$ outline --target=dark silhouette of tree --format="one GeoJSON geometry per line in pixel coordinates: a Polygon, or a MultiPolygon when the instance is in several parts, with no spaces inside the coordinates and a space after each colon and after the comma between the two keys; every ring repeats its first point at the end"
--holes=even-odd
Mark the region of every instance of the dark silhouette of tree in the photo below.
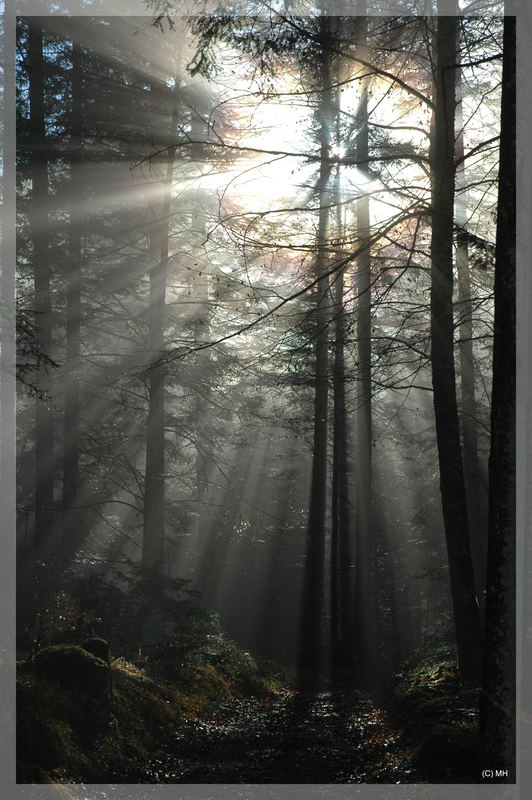
{"type": "Polygon", "coordinates": [[[83,539],[82,522],[78,507],[79,502],[80,478],[79,466],[81,425],[80,414],[80,394],[81,294],[82,227],[83,223],[83,173],[82,169],[83,105],[83,54],[81,45],[75,39],[72,44],[70,136],[70,211],[66,298],[66,336],[64,422],[63,447],[63,489],[62,500],[63,522],[63,552],[74,552],[77,543],[83,539]]]}
{"type": "Polygon", "coordinates": [[[481,699],[481,766],[494,759],[500,765],[498,769],[505,771],[504,782],[514,783],[516,779],[516,656],[515,643],[516,621],[516,527],[516,365],[515,358],[516,336],[516,62],[516,18],[506,16],[504,20],[501,132],[494,291],[495,307],[491,425],[491,442],[489,464],[489,510],[488,557],[484,669],[481,699]]]}
{"type": "Polygon", "coordinates": [[[432,223],[431,253],[431,359],[442,506],[448,553],[452,596],[460,670],[464,678],[473,681],[480,680],[481,646],[479,613],[476,601],[470,546],[457,407],[453,341],[454,329],[452,294],[453,290],[453,228],[455,149],[454,136],[456,41],[457,18],[442,16],[438,18],[435,40],[434,92],[435,97],[431,151],[431,201],[432,223]]]}
{"type": "MultiPolygon", "coordinates": [[[[369,179],[369,115],[368,94],[370,90],[369,75],[361,78],[360,99],[356,114],[357,132],[355,141],[356,155],[365,184],[356,203],[357,235],[362,250],[357,260],[357,445],[357,459],[356,474],[357,486],[355,605],[354,619],[355,629],[355,645],[358,667],[365,679],[375,675],[376,663],[376,631],[375,600],[373,584],[372,558],[374,553],[372,507],[372,339],[371,335],[372,317],[372,290],[370,237],[371,231],[368,187],[369,179]]],[[[368,18],[364,15],[357,19],[358,25],[356,45],[359,56],[363,62],[368,60],[367,40],[368,30],[368,18]]],[[[366,74],[367,68],[362,66],[361,71],[366,74]]]]}
{"type": "MultiPolygon", "coordinates": [[[[352,588],[352,524],[349,491],[350,457],[346,394],[346,330],[347,320],[345,286],[345,269],[340,269],[333,279],[331,290],[333,297],[334,321],[334,360],[332,372],[333,398],[333,418],[331,512],[330,622],[331,636],[331,658],[333,670],[350,666],[353,639],[352,620],[353,593],[352,588]]],[[[341,200],[341,167],[337,164],[335,179],[336,227],[337,244],[340,256],[345,256],[343,249],[345,230],[341,200]]],[[[336,86],[336,137],[337,147],[341,142],[340,107],[341,103],[340,86],[336,86]]],[[[336,58],[335,70],[338,85],[342,76],[342,62],[336,58]]]]}
{"type": "MultiPolygon", "coordinates": [[[[49,247],[48,202],[47,139],[45,129],[44,83],[45,63],[43,53],[43,28],[40,18],[32,18],[29,24],[28,48],[29,98],[29,143],[32,190],[29,213],[32,239],[32,262],[34,282],[34,307],[37,349],[42,353],[51,355],[52,339],[51,272],[49,247]]],[[[37,378],[41,393],[35,402],[35,538],[38,550],[42,550],[47,544],[52,531],[54,494],[54,451],[52,389],[50,372],[42,365],[37,378]]]]}
{"type": "MultiPolygon", "coordinates": [[[[458,297],[460,388],[460,402],[464,476],[468,513],[468,522],[476,592],[482,622],[485,598],[487,521],[485,511],[486,494],[482,477],[478,450],[477,409],[473,344],[473,319],[474,313],[470,261],[470,250],[467,239],[463,232],[467,225],[467,180],[465,172],[464,123],[464,85],[458,54],[456,76],[456,185],[455,222],[457,227],[456,246],[456,258],[458,297]]],[[[459,35],[457,46],[459,55],[461,43],[459,35]]]]}
{"type": "Polygon", "coordinates": [[[321,91],[319,102],[319,115],[320,169],[318,182],[319,190],[319,213],[316,248],[316,279],[315,338],[314,342],[315,362],[314,428],[312,458],[312,470],[305,568],[304,595],[302,610],[300,666],[302,670],[316,670],[320,665],[320,646],[322,642],[322,624],[324,600],[324,568],[326,511],[329,367],[328,349],[329,343],[329,312],[328,245],[331,190],[331,168],[329,157],[334,110],[331,83],[332,72],[328,45],[331,34],[329,18],[319,17],[320,40],[318,85],[321,91]]]}
{"type": "MultiPolygon", "coordinates": [[[[162,565],[164,558],[165,514],[165,395],[166,367],[161,361],[165,346],[164,339],[166,292],[169,246],[169,227],[170,201],[175,150],[175,133],[177,125],[177,111],[175,107],[167,122],[168,130],[166,141],[162,142],[162,155],[154,160],[153,168],[162,166],[164,186],[161,200],[152,207],[153,220],[150,231],[150,259],[152,263],[149,275],[149,348],[154,360],[148,370],[148,414],[146,434],[146,457],[144,498],[142,557],[145,566],[162,565]]],[[[162,95],[165,100],[165,89],[152,82],[151,91],[154,97],[162,95]]],[[[177,99],[174,94],[173,101],[175,105],[177,99]]],[[[160,120],[160,115],[155,118],[160,120]]]]}

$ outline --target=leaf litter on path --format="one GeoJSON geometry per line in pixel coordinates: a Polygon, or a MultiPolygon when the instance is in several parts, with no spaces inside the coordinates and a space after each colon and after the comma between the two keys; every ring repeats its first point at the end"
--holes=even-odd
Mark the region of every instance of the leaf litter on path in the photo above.
{"type": "Polygon", "coordinates": [[[284,691],[261,698],[229,698],[219,702],[208,716],[187,718],[171,742],[166,742],[157,755],[149,759],[129,780],[140,783],[407,783],[417,782],[409,751],[402,743],[399,731],[394,728],[385,710],[369,696],[356,692],[335,693],[328,691],[315,694],[284,691]]]}

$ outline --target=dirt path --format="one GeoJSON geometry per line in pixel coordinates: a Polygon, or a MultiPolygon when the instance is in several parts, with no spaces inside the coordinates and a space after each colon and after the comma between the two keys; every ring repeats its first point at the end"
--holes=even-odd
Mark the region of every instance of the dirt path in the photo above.
{"type": "Polygon", "coordinates": [[[130,781],[144,783],[409,783],[419,780],[411,766],[408,753],[389,720],[386,711],[367,696],[359,693],[341,694],[337,700],[330,691],[312,695],[302,695],[286,691],[264,699],[232,699],[219,703],[209,718],[188,720],[172,742],[167,742],[158,754],[128,777],[130,781]]]}

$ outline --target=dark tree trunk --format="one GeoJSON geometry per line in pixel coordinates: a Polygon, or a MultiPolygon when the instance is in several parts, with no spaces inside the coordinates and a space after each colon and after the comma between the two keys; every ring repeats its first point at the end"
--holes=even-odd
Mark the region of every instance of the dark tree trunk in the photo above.
{"type": "Polygon", "coordinates": [[[327,308],[329,289],[327,247],[330,196],[329,181],[331,169],[327,159],[329,155],[332,113],[329,54],[327,50],[330,35],[328,17],[320,17],[321,61],[320,77],[322,92],[320,107],[320,140],[319,211],[316,272],[319,280],[316,291],[315,328],[315,381],[313,455],[304,583],[304,596],[301,625],[300,666],[302,670],[314,671],[320,667],[320,656],[324,594],[325,519],[326,511],[328,416],[328,330],[329,314],[327,308]]]}
{"type": "MultiPolygon", "coordinates": [[[[191,284],[192,295],[196,310],[192,317],[193,321],[194,342],[197,346],[209,340],[209,296],[210,282],[208,270],[208,260],[203,256],[205,242],[206,218],[201,187],[198,188],[192,215],[192,234],[194,238],[196,257],[196,265],[191,284]]],[[[209,393],[206,376],[210,359],[209,349],[195,353],[196,362],[195,381],[195,418],[198,424],[196,451],[196,489],[199,502],[205,501],[208,490],[208,465],[204,446],[207,436],[205,430],[204,421],[208,416],[206,398],[209,393]]],[[[190,129],[192,140],[199,143],[206,141],[208,136],[208,127],[205,119],[209,112],[198,100],[196,109],[193,110],[190,129]]],[[[191,158],[201,164],[204,147],[201,143],[192,147],[191,158]]]]}
{"type": "MultiPolygon", "coordinates": [[[[356,284],[358,297],[357,318],[358,370],[357,390],[358,394],[357,427],[358,449],[357,470],[356,565],[355,592],[355,643],[358,663],[361,673],[369,677],[376,665],[376,621],[372,566],[373,543],[372,538],[372,415],[371,392],[372,373],[371,365],[371,259],[369,247],[370,227],[369,196],[365,194],[357,200],[357,229],[359,246],[366,246],[357,259],[357,279],[356,284]]],[[[369,79],[363,78],[360,83],[361,97],[357,111],[357,127],[356,150],[357,158],[361,163],[359,169],[364,175],[364,184],[369,181],[368,93],[369,89],[369,79]]],[[[367,20],[365,16],[359,18],[358,51],[362,58],[366,59],[367,20]]]]}
{"type": "Polygon", "coordinates": [[[164,352],[164,333],[169,237],[169,222],[173,165],[175,154],[174,140],[178,113],[173,109],[170,132],[163,157],[159,164],[163,171],[162,179],[165,184],[162,201],[154,208],[155,218],[150,236],[150,253],[153,265],[150,270],[149,280],[150,290],[149,315],[149,345],[153,360],[148,372],[148,417],[146,435],[146,465],[145,480],[142,556],[144,567],[161,566],[164,559],[165,525],[165,396],[166,368],[160,360],[164,352]]]}
{"type": "Polygon", "coordinates": [[[351,524],[348,489],[349,466],[348,461],[348,443],[344,351],[345,339],[344,282],[343,272],[340,272],[336,280],[335,355],[333,369],[334,412],[333,423],[333,457],[331,555],[331,641],[333,649],[333,663],[337,666],[346,666],[350,660],[352,637],[351,551],[351,524]]]}
{"type": "MultiPolygon", "coordinates": [[[[52,343],[51,279],[49,253],[48,210],[48,182],[45,133],[43,32],[38,20],[31,20],[29,28],[29,45],[28,50],[30,81],[29,90],[30,112],[30,165],[32,184],[30,215],[33,245],[34,293],[37,347],[40,353],[50,355],[52,343]]],[[[54,477],[53,439],[53,417],[51,393],[51,377],[44,366],[38,370],[37,382],[43,396],[37,398],[35,408],[35,539],[37,552],[41,554],[48,545],[53,523],[54,477]]]]}
{"type": "Polygon", "coordinates": [[[449,563],[452,599],[460,670],[465,679],[475,682],[480,680],[481,652],[480,621],[476,599],[470,545],[457,406],[453,338],[454,334],[453,313],[453,259],[454,155],[455,72],[456,56],[456,17],[442,16],[438,18],[436,39],[434,85],[435,103],[431,148],[432,217],[431,262],[431,303],[432,377],[443,516],[449,563]]]}
{"type": "Polygon", "coordinates": [[[460,229],[464,228],[467,222],[466,186],[464,156],[462,84],[461,71],[458,65],[456,76],[456,143],[455,150],[457,163],[456,174],[456,199],[455,203],[456,223],[459,230],[456,249],[460,330],[459,349],[460,371],[461,411],[463,449],[463,463],[471,549],[475,582],[475,588],[481,614],[483,617],[486,568],[487,519],[484,509],[485,494],[478,454],[475,385],[475,374],[473,352],[473,317],[468,245],[460,235],[460,229]]]}
{"type": "MultiPolygon", "coordinates": [[[[346,319],[344,289],[344,268],[335,276],[333,290],[333,304],[335,316],[335,333],[333,375],[333,449],[331,515],[330,623],[332,663],[333,668],[346,667],[350,663],[352,636],[351,551],[351,525],[348,482],[349,469],[346,394],[345,355],[346,319]]],[[[336,236],[339,246],[338,256],[343,259],[346,255],[341,246],[346,238],[342,212],[341,177],[341,166],[337,165],[335,178],[336,236]]],[[[337,62],[335,79],[337,83],[335,104],[336,140],[340,146],[341,98],[340,82],[343,76],[342,63],[337,62]]]]}
{"type": "Polygon", "coordinates": [[[495,308],[491,429],[491,444],[489,464],[489,519],[485,649],[484,672],[481,700],[482,769],[494,765],[508,775],[502,776],[504,782],[516,782],[515,758],[516,666],[515,633],[516,627],[515,542],[516,520],[516,468],[515,464],[516,408],[516,370],[515,357],[516,335],[516,101],[515,67],[516,23],[514,17],[504,17],[504,23],[500,158],[495,278],[495,308]]]}
{"type": "Polygon", "coordinates": [[[82,50],[78,43],[74,41],[72,59],[72,99],[70,139],[71,143],[70,215],[69,236],[69,257],[67,278],[65,392],[63,459],[63,553],[68,554],[73,552],[82,539],[81,518],[78,507],[79,499],[80,406],[80,393],[79,389],[80,371],[81,282],[82,230],[82,61],[82,50]]]}

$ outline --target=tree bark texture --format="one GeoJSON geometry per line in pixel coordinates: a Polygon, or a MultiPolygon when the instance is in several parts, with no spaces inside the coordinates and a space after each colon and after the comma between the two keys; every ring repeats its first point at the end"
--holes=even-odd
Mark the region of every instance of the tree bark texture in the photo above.
{"type": "MultiPolygon", "coordinates": [[[[156,205],[154,211],[155,216],[150,235],[150,254],[153,265],[149,272],[149,346],[153,360],[148,372],[148,416],[146,434],[146,460],[142,552],[143,564],[148,567],[161,566],[164,560],[165,522],[165,396],[166,368],[160,360],[164,352],[164,333],[169,237],[169,222],[171,198],[171,188],[175,150],[171,143],[175,138],[177,119],[175,96],[171,99],[174,104],[168,138],[164,144],[168,147],[159,163],[163,170],[164,189],[161,202],[156,205]]],[[[152,84],[152,93],[158,91],[165,94],[165,89],[152,84]]]]}
{"type": "Polygon", "coordinates": [[[495,278],[495,307],[491,428],[491,443],[489,463],[489,505],[488,560],[484,672],[481,699],[481,721],[482,765],[497,764],[497,768],[508,773],[503,782],[513,783],[516,779],[516,649],[515,644],[516,622],[516,507],[516,365],[515,360],[516,328],[516,71],[516,18],[505,16],[504,21],[501,132],[495,278]]]}
{"type": "MultiPolygon", "coordinates": [[[[206,217],[201,187],[198,191],[192,214],[192,228],[196,246],[196,271],[191,282],[191,290],[193,294],[193,301],[196,305],[196,312],[193,316],[194,343],[200,344],[209,340],[209,304],[210,282],[207,259],[204,250],[206,226],[206,217]]],[[[206,438],[203,422],[208,415],[206,411],[207,405],[205,398],[209,393],[206,376],[210,359],[209,350],[195,353],[196,364],[195,377],[195,416],[198,422],[198,427],[195,465],[197,495],[199,500],[205,499],[208,488],[208,466],[202,445],[206,438]]],[[[192,112],[191,125],[191,139],[196,142],[208,141],[208,127],[205,119],[210,111],[198,99],[196,109],[192,112]]],[[[192,146],[191,156],[201,166],[203,144],[192,146]]]]}
{"type": "Polygon", "coordinates": [[[333,659],[337,666],[348,664],[350,659],[352,631],[351,550],[351,520],[348,483],[349,467],[345,372],[345,322],[344,299],[344,277],[341,271],[336,280],[336,290],[335,351],[333,370],[334,415],[333,420],[333,471],[331,572],[331,631],[333,650],[333,659]]]}
{"type": "MultiPolygon", "coordinates": [[[[37,346],[40,353],[50,355],[52,344],[51,276],[49,250],[48,215],[48,178],[45,129],[43,31],[38,19],[30,20],[28,53],[30,78],[29,91],[30,117],[30,167],[32,183],[32,192],[30,208],[30,221],[33,243],[34,296],[37,346]]],[[[53,519],[54,482],[52,388],[50,375],[46,367],[40,367],[36,381],[43,394],[36,399],[35,410],[35,538],[37,553],[42,554],[51,534],[53,519]]]]}
{"type": "Polygon", "coordinates": [[[463,463],[471,549],[475,582],[475,589],[482,619],[484,607],[484,593],[486,577],[487,521],[484,509],[487,498],[482,478],[478,454],[474,360],[473,351],[473,312],[471,294],[471,280],[469,264],[469,249],[459,232],[467,225],[466,181],[464,155],[464,131],[461,69],[458,65],[456,75],[456,139],[455,150],[457,166],[456,171],[456,192],[455,207],[456,223],[458,230],[456,250],[460,331],[459,346],[462,438],[463,446],[463,463]]]}
{"type": "Polygon", "coordinates": [[[320,104],[320,136],[319,211],[317,245],[316,274],[319,279],[316,292],[315,325],[315,377],[313,452],[309,516],[307,534],[300,650],[300,666],[302,670],[314,671],[319,667],[324,599],[324,568],[327,467],[328,413],[328,333],[329,313],[327,307],[329,299],[328,260],[327,253],[330,197],[329,184],[331,169],[328,161],[331,133],[331,125],[334,114],[330,85],[330,55],[328,51],[330,33],[328,17],[320,17],[321,52],[320,57],[320,80],[322,92],[320,104]]]}
{"type": "MultiPolygon", "coordinates": [[[[346,395],[345,352],[346,324],[344,281],[344,269],[340,269],[335,277],[332,289],[334,314],[333,415],[333,444],[331,522],[330,620],[332,667],[346,667],[350,661],[352,641],[352,617],[351,564],[352,560],[351,521],[348,480],[349,464],[346,395]]],[[[346,254],[342,248],[345,237],[341,188],[341,166],[337,164],[335,177],[336,235],[339,246],[339,255],[342,259],[346,254]]],[[[335,79],[337,83],[335,105],[336,141],[341,145],[341,96],[340,85],[345,71],[337,59],[335,79]]]]}
{"type": "Polygon", "coordinates": [[[475,590],[470,546],[457,405],[454,354],[453,285],[453,219],[454,197],[454,146],[456,37],[457,17],[440,16],[437,25],[434,80],[435,103],[431,145],[431,193],[432,215],[431,260],[431,353],[433,393],[443,516],[449,564],[452,600],[460,671],[465,679],[475,682],[480,680],[481,650],[480,622],[475,590]]]}
{"type": "Polygon", "coordinates": [[[77,506],[79,502],[80,408],[80,362],[81,284],[82,232],[82,196],[83,188],[82,165],[82,51],[80,45],[73,41],[72,63],[71,151],[69,249],[69,257],[66,290],[66,331],[65,396],[63,444],[63,494],[62,499],[63,521],[63,553],[68,555],[74,552],[82,538],[81,519],[77,506]]]}
{"type": "MultiPolygon", "coordinates": [[[[371,391],[372,378],[371,357],[371,258],[369,246],[370,230],[370,214],[367,184],[370,178],[368,162],[369,150],[368,105],[369,77],[360,80],[360,99],[356,114],[357,122],[356,153],[364,179],[361,189],[363,194],[356,202],[358,245],[366,248],[358,256],[356,283],[358,299],[357,316],[358,373],[357,388],[358,397],[357,424],[358,453],[357,464],[356,569],[355,586],[355,645],[359,669],[368,676],[372,673],[376,664],[376,621],[372,566],[373,543],[372,538],[372,414],[371,391]]],[[[357,51],[362,59],[366,60],[367,16],[358,19],[357,51]]]]}

